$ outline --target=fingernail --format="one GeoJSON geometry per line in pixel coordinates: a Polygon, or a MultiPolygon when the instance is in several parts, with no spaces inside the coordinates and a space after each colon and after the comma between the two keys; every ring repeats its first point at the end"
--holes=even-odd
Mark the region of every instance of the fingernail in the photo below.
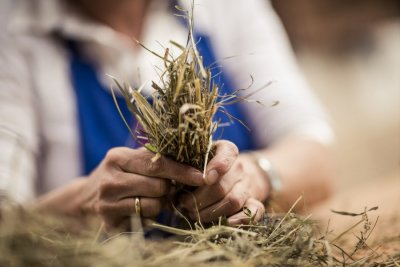
{"type": "Polygon", "coordinates": [[[217,171],[215,170],[211,170],[209,171],[208,171],[206,176],[205,178],[206,182],[208,185],[212,184],[217,180],[219,176],[217,171]]]}

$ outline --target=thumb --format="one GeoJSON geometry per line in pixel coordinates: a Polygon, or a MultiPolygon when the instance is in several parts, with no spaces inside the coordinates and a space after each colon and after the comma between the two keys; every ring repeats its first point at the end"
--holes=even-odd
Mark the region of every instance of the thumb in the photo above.
{"type": "Polygon", "coordinates": [[[237,146],[230,141],[222,140],[218,141],[214,144],[215,146],[215,154],[208,164],[205,173],[205,182],[207,185],[211,185],[215,183],[220,180],[223,175],[229,171],[239,154],[237,146]]]}

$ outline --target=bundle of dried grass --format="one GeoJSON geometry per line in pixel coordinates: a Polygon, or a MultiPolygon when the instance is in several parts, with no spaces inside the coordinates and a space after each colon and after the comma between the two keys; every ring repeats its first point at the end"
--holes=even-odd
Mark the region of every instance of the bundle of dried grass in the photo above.
{"type": "MultiPolygon", "coordinates": [[[[117,87],[124,97],[129,110],[135,116],[140,127],[136,129],[136,134],[132,131],[124,118],[123,118],[133,137],[155,154],[154,161],[161,155],[172,158],[179,162],[190,165],[200,170],[205,170],[207,163],[213,156],[213,136],[220,124],[220,121],[213,121],[214,115],[218,112],[222,112],[231,120],[235,120],[244,125],[241,121],[229,114],[222,106],[236,103],[244,100],[249,101],[250,96],[267,87],[269,83],[245,96],[238,96],[238,92],[247,89],[239,89],[230,93],[220,94],[220,89],[212,76],[210,66],[205,67],[196,45],[193,32],[193,20],[192,13],[176,7],[181,12],[181,16],[186,19],[189,31],[187,45],[183,46],[173,41],[169,41],[182,52],[175,58],[167,47],[163,55],[158,54],[137,41],[139,45],[155,56],[161,59],[165,68],[160,75],[161,84],[157,84],[153,81],[151,86],[154,90],[151,97],[152,105],[141,92],[145,84],[139,88],[134,89],[112,77],[117,87]]],[[[118,108],[118,103],[115,101],[118,108]]],[[[115,96],[113,91],[114,100],[115,96]]]]}
{"type": "MultiPolygon", "coordinates": [[[[218,122],[213,122],[213,117],[223,101],[219,95],[219,88],[212,80],[210,69],[204,68],[201,56],[198,54],[191,29],[189,35],[190,40],[185,48],[174,42],[170,42],[181,50],[181,54],[175,59],[167,48],[163,56],[157,54],[153,51],[149,51],[163,60],[165,69],[161,76],[161,84],[151,83],[154,90],[152,97],[152,106],[141,93],[141,88],[136,90],[114,79],[117,86],[122,93],[130,110],[135,116],[141,127],[137,135],[131,133],[150,150],[156,153],[155,161],[159,155],[164,155],[183,163],[188,164],[200,170],[204,169],[208,161],[212,156],[212,137],[218,126],[218,122]]],[[[225,100],[234,96],[223,96],[225,100]]]]}

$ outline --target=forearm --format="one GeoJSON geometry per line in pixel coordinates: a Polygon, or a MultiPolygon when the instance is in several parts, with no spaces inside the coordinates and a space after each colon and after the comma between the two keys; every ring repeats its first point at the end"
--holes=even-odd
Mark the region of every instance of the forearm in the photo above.
{"type": "MultiPolygon", "coordinates": [[[[282,182],[282,190],[273,196],[273,202],[277,204],[282,209],[286,210],[290,208],[299,196],[303,195],[304,198],[302,202],[309,206],[325,199],[330,196],[333,186],[333,176],[334,176],[332,155],[328,147],[310,139],[303,137],[288,137],[270,148],[260,151],[260,155],[264,156],[268,159],[279,174],[282,182]]],[[[298,211],[302,209],[304,205],[299,205],[297,208],[298,211]]]]}

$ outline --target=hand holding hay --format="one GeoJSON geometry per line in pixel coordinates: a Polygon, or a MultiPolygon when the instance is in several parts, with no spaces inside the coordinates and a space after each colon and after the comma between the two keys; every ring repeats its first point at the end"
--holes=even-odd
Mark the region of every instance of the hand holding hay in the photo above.
{"type": "MultiPolygon", "coordinates": [[[[151,97],[152,103],[148,102],[145,96],[140,93],[145,85],[133,90],[129,85],[122,84],[113,78],[115,83],[125,99],[129,109],[135,116],[140,127],[136,128],[136,133],[130,130],[134,138],[150,151],[154,152],[153,163],[163,156],[173,159],[178,162],[189,165],[203,172],[203,177],[207,186],[202,189],[212,189],[219,186],[218,182],[225,176],[225,180],[238,181],[236,171],[242,171],[240,164],[231,169],[238,155],[238,149],[233,143],[222,141],[220,146],[213,142],[213,136],[219,125],[220,121],[213,121],[213,117],[222,105],[229,105],[244,100],[258,91],[264,89],[267,85],[244,97],[237,96],[237,92],[244,89],[239,90],[229,94],[220,95],[218,85],[214,83],[210,68],[203,67],[202,58],[197,50],[192,31],[192,21],[188,19],[189,28],[188,45],[184,47],[172,41],[170,42],[182,52],[175,58],[167,48],[163,55],[158,54],[138,42],[142,47],[163,61],[165,69],[160,76],[160,84],[152,82],[153,93],[151,97]],[[221,153],[211,164],[207,169],[207,164],[217,153],[221,153]],[[229,150],[226,154],[223,150],[229,150]],[[219,167],[213,165],[224,165],[219,167]]],[[[239,200],[240,196],[228,196],[234,200],[230,202],[241,202],[240,206],[231,203],[220,205],[225,209],[219,209],[214,215],[224,212],[223,216],[230,216],[240,211],[247,202],[239,200]]],[[[214,193],[210,200],[217,205],[223,195],[214,193]]],[[[251,191],[251,186],[249,185],[237,191],[238,194],[247,194],[251,191]]],[[[263,209],[260,199],[256,199],[256,204],[259,215],[263,209]]],[[[236,119],[224,110],[221,111],[231,119],[236,119]]],[[[200,189],[193,189],[193,196],[198,194],[200,189]]],[[[207,216],[206,221],[213,220],[214,216],[207,216]]],[[[179,184],[178,188],[189,188],[179,184]]],[[[205,220],[198,216],[196,220],[205,220]]],[[[130,129],[128,124],[125,120],[126,125],[130,129]]],[[[259,196],[264,194],[254,194],[259,196]]],[[[179,204],[184,204],[181,200],[179,204]]]]}

